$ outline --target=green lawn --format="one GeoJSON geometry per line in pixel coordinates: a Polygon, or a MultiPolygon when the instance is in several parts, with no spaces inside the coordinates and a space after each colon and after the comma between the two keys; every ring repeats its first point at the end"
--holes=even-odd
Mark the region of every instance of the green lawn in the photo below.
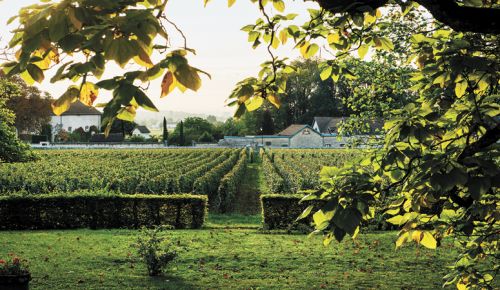
{"type": "Polygon", "coordinates": [[[8,231],[0,232],[0,255],[13,252],[31,261],[32,289],[322,289],[351,289],[355,288],[372,289],[436,289],[440,287],[446,268],[456,253],[448,243],[435,251],[429,250],[411,245],[394,251],[395,232],[362,233],[356,243],[348,239],[340,244],[336,243],[326,247],[322,245],[320,237],[309,238],[305,235],[291,235],[263,233],[259,231],[259,216],[213,216],[207,223],[206,228],[199,230],[170,230],[166,234],[178,240],[182,249],[176,263],[172,265],[163,277],[151,278],[147,276],[145,266],[137,260],[130,246],[138,235],[136,230],[96,230],[8,231]]]}

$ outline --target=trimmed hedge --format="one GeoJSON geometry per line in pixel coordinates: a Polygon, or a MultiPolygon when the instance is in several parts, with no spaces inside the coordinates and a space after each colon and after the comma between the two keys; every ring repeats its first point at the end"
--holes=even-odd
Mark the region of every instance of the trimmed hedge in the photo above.
{"type": "Polygon", "coordinates": [[[203,225],[206,212],[207,200],[206,196],[192,195],[127,195],[86,192],[79,192],[71,194],[62,194],[19,196],[0,196],[0,229],[5,230],[44,229],[96,228],[138,228],[142,226],[170,225],[176,228],[199,228],[203,225]]]}
{"type": "Polygon", "coordinates": [[[296,222],[296,218],[310,205],[315,205],[315,210],[320,208],[325,202],[321,200],[313,200],[305,201],[299,204],[304,195],[298,194],[269,194],[261,196],[263,224],[265,229],[273,230],[276,229],[290,229],[295,227],[300,224],[306,225],[310,225],[312,220],[312,215],[306,218],[296,222]]]}
{"type": "MultiPolygon", "coordinates": [[[[299,204],[299,201],[303,198],[304,194],[269,194],[261,196],[263,224],[264,228],[269,230],[280,229],[293,229],[300,225],[310,226],[312,222],[312,216],[315,211],[320,209],[326,202],[325,200],[313,200],[305,201],[299,204]],[[315,205],[309,217],[298,221],[295,219],[310,205],[315,205]]],[[[363,226],[370,230],[385,231],[398,230],[399,227],[386,222],[386,217],[381,213],[376,213],[374,218],[364,223],[363,226]]]]}

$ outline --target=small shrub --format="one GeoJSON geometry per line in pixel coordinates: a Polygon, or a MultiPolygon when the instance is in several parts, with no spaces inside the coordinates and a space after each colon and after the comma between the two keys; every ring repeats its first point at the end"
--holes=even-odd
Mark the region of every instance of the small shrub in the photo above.
{"type": "Polygon", "coordinates": [[[177,253],[174,242],[168,241],[162,233],[169,227],[162,226],[150,229],[143,227],[141,230],[136,243],[134,246],[137,250],[138,254],[145,263],[148,271],[149,276],[157,276],[161,274],[166,266],[176,258],[178,254],[177,253]]]}

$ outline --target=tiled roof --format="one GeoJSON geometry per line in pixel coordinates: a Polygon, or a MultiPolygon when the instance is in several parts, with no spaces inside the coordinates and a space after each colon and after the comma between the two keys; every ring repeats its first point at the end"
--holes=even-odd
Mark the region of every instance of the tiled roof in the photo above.
{"type": "Polygon", "coordinates": [[[78,99],[76,102],[72,103],[69,109],[63,113],[62,114],[63,116],[70,115],[102,115],[102,113],[95,108],[90,106],[87,106],[80,101],[78,99]]]}
{"type": "Polygon", "coordinates": [[[289,136],[293,135],[308,125],[297,124],[293,124],[291,125],[282,131],[275,135],[282,136],[289,136]]]}
{"type": "Polygon", "coordinates": [[[318,124],[318,126],[320,133],[337,133],[337,128],[339,123],[345,119],[342,117],[314,117],[314,122],[318,124]]]}
{"type": "Polygon", "coordinates": [[[138,129],[140,133],[145,134],[151,133],[150,132],[150,131],[147,127],[142,125],[137,125],[135,129],[138,129]]]}

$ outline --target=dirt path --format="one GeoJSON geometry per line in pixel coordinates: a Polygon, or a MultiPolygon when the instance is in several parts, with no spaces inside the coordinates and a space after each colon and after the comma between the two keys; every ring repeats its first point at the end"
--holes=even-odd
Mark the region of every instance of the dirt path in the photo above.
{"type": "Polygon", "coordinates": [[[261,188],[260,183],[261,177],[260,169],[261,165],[259,161],[258,163],[251,163],[247,164],[247,170],[243,181],[240,188],[234,207],[234,211],[241,214],[248,215],[260,214],[261,212],[260,198],[261,188]]]}

